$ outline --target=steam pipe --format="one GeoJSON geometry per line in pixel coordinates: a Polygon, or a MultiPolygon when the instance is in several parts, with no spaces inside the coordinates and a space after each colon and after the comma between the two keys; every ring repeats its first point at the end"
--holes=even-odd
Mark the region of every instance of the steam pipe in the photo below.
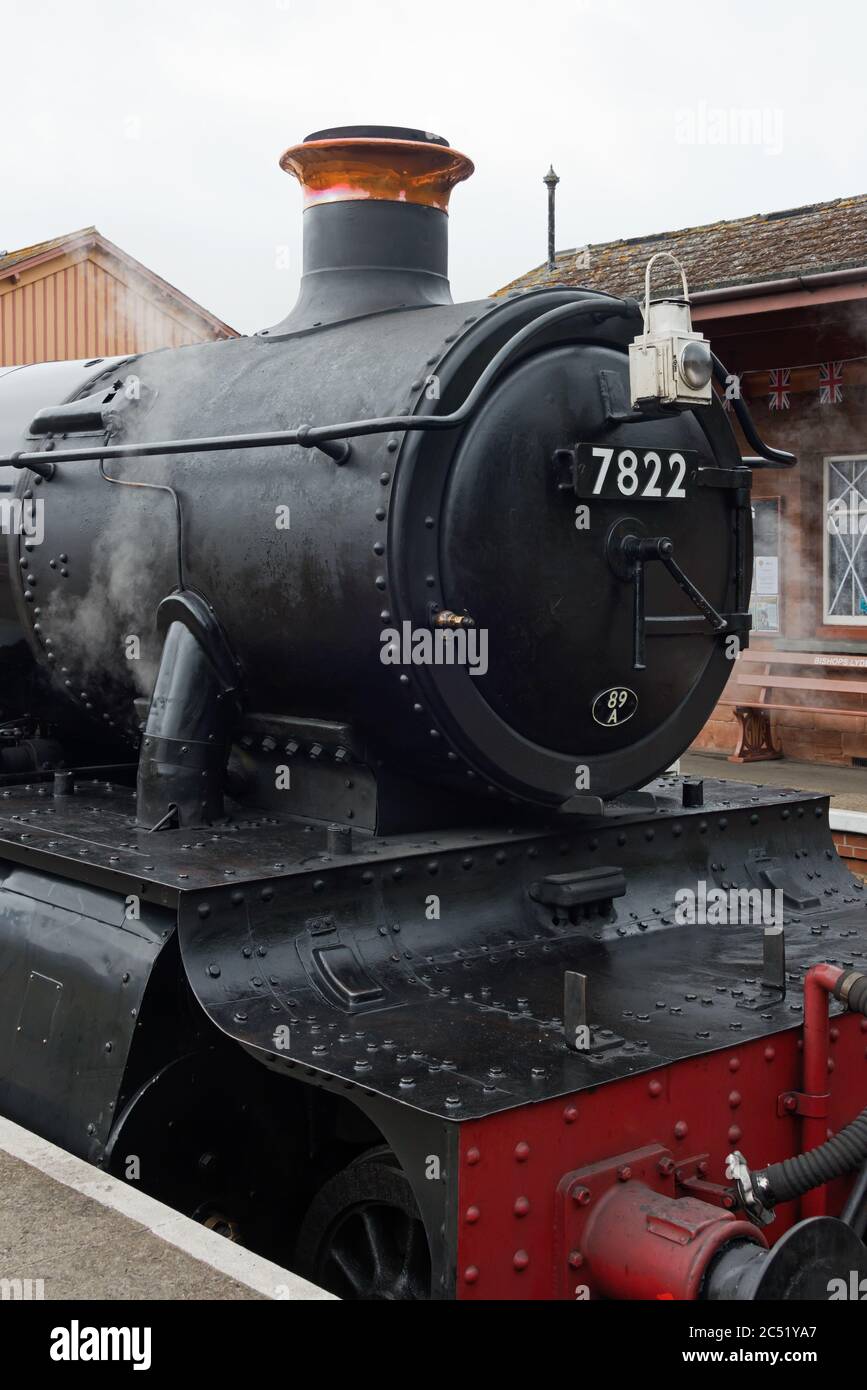
{"type": "Polygon", "coordinates": [[[160,664],[153,691],[140,756],[137,783],[137,820],[153,830],[184,825],[208,825],[222,817],[225,770],[237,682],[237,669],[220,626],[208,604],[196,592],[184,591],[165,598],[158,611],[158,629],[165,634],[160,664]]]}
{"type": "MultiPolygon", "coordinates": [[[[817,1103],[816,1108],[826,1112],[829,1095],[828,1062],[830,1043],[829,997],[843,972],[838,968],[825,963],[814,966],[807,973],[804,984],[803,1084],[806,1096],[825,1098],[817,1103]]],[[[806,1152],[816,1148],[827,1139],[827,1113],[817,1115],[804,1115],[802,1123],[802,1147],[806,1152]]],[[[826,1192],[823,1186],[812,1189],[803,1195],[801,1206],[802,1217],[824,1215],[826,1211],[826,1192]]]]}
{"type": "MultiPolygon", "coordinates": [[[[569,319],[595,314],[598,323],[608,318],[636,316],[641,312],[636,301],[628,299],[591,299],[555,307],[523,327],[499,349],[477,380],[462,405],[449,415],[381,417],[317,427],[303,426],[291,431],[270,431],[245,434],[73,449],[60,451],[20,451],[0,459],[0,467],[30,468],[50,479],[60,457],[65,462],[201,453],[250,448],[299,446],[303,448],[321,447],[338,440],[343,449],[322,448],[336,463],[343,463],[349,454],[347,439],[388,432],[445,430],[460,427],[468,421],[495,380],[524,347],[547,328],[569,319]]],[[[796,455],[767,446],[759,436],[744,401],[738,397],[733,401],[735,413],[747,440],[762,459],[778,467],[795,467],[796,455]]],[[[716,355],[712,354],[714,376],[720,384],[725,384],[729,375],[716,355]]],[[[767,466],[747,457],[741,461],[753,467],[767,466]]]]}
{"type": "Polygon", "coordinates": [[[595,315],[598,322],[613,317],[637,316],[640,312],[636,301],[599,297],[561,305],[541,315],[514,334],[498,351],[478,378],[462,405],[449,415],[405,416],[382,417],[317,427],[302,426],[294,430],[163,441],[130,445],[95,446],[52,452],[22,452],[0,459],[0,467],[30,468],[33,464],[86,461],[94,459],[135,458],[251,448],[297,446],[312,448],[327,442],[389,432],[455,429],[468,421],[493,383],[519,352],[544,330],[569,319],[595,315]]]}

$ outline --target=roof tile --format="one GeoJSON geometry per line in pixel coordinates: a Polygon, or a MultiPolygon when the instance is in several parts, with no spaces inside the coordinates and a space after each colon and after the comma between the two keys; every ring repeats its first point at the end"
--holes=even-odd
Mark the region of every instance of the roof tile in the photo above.
{"type": "MultiPolygon", "coordinates": [[[[659,251],[671,251],[684,266],[691,292],[746,284],[798,275],[840,270],[867,265],[867,194],[791,209],[571,249],[557,253],[555,269],[550,271],[544,263],[494,293],[561,285],[591,288],[616,294],[643,297],[645,267],[650,256],[659,251]]],[[[661,262],[656,289],[673,289],[670,263],[661,262]]]]}

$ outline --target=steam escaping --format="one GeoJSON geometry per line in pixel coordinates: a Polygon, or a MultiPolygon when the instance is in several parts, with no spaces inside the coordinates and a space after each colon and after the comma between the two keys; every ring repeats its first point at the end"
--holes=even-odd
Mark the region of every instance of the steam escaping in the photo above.
{"type": "MultiPolygon", "coordinates": [[[[158,604],[178,586],[178,521],[171,495],[148,488],[122,486],[126,482],[175,487],[183,503],[184,481],[191,469],[211,466],[208,460],[128,458],[107,464],[106,473],[117,485],[99,476],[97,463],[69,465],[68,483],[75,488],[84,487],[92,492],[92,515],[99,519],[90,553],[81,557],[89,572],[89,584],[83,599],[61,585],[45,596],[42,626],[58,659],[53,674],[76,698],[90,699],[101,714],[128,728],[135,718],[134,697],[151,697],[162,648],[155,621],[158,604]]],[[[131,402],[129,432],[140,432],[143,424],[163,437],[182,436],[189,428],[181,413],[190,393],[205,397],[210,380],[208,345],[147,356],[148,384],[143,398],[134,362],[122,375],[125,379],[124,400],[131,402]],[[142,398],[148,407],[139,413],[142,398]]],[[[61,486],[46,490],[49,537],[58,545],[65,535],[65,514],[68,503],[61,486]]]]}
{"type": "MultiPolygon", "coordinates": [[[[111,547],[105,564],[93,567],[88,589],[82,600],[65,590],[55,590],[48,606],[45,625],[64,664],[57,674],[62,680],[72,675],[84,693],[108,678],[120,698],[124,689],[149,697],[156,676],[160,644],[154,621],[157,604],[165,592],[163,574],[175,547],[175,521],[166,495],[137,493],[134,507],[125,495],[111,505],[110,484],[102,483],[108,504],[104,534],[111,537],[111,547]],[[133,659],[127,657],[130,636],[139,640],[131,649],[137,653],[133,659]]],[[[132,708],[119,712],[124,721],[132,716],[132,708]]],[[[100,702],[106,692],[99,690],[100,702]]]]}

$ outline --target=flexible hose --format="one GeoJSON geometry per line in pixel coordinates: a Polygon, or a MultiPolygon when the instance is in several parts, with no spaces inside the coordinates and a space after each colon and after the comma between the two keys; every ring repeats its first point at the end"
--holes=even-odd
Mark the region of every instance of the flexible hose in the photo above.
{"type": "MultiPolygon", "coordinates": [[[[823,1144],[802,1154],[754,1173],[753,1178],[765,1201],[773,1205],[798,1198],[814,1188],[854,1171],[867,1161],[867,1107],[855,1119],[823,1144]]],[[[845,1002],[850,1010],[867,1016],[867,975],[851,971],[842,973],[833,990],[834,996],[845,1002]]]]}
{"type": "Polygon", "coordinates": [[[840,1217],[843,1222],[852,1227],[856,1234],[863,1239],[867,1233],[867,1161],[861,1170],[840,1217]]]}

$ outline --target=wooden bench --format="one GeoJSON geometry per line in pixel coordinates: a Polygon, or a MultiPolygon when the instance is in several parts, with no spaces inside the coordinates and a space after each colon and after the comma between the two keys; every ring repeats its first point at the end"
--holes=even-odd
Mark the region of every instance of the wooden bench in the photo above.
{"type": "Polygon", "coordinates": [[[833,679],[828,672],[862,670],[867,677],[867,656],[799,651],[778,651],[766,649],[747,649],[740,654],[726,693],[719,703],[732,706],[739,725],[738,745],[728,760],[737,764],[779,758],[783,752],[774,744],[770,722],[770,710],[867,717],[867,710],[859,699],[854,705],[829,702],[829,696],[856,697],[867,696],[867,680],[833,679]],[[803,704],[785,696],[789,692],[803,692],[807,699],[803,704]],[[804,668],[812,674],[787,674],[793,668],[804,668]]]}

